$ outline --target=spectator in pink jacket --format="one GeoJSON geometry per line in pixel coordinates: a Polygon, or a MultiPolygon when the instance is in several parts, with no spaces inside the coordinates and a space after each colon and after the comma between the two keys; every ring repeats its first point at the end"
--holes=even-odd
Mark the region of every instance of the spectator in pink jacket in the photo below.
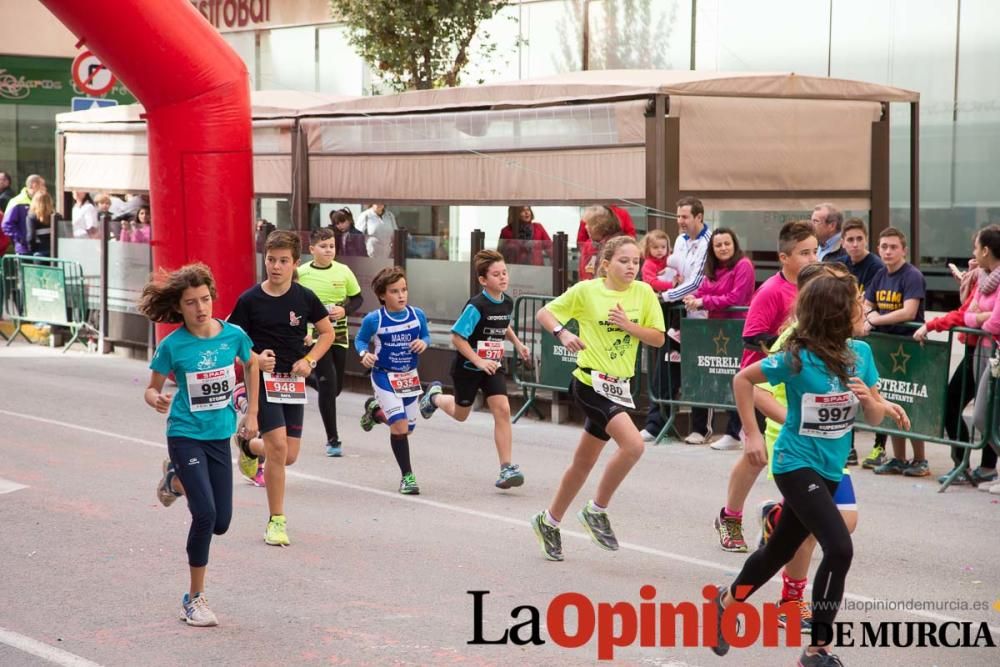
{"type": "MultiPolygon", "coordinates": [[[[709,319],[745,318],[744,312],[726,312],[727,308],[749,306],[754,291],[755,281],[754,267],[749,259],[744,256],[735,233],[729,228],[718,228],[713,232],[705,263],[703,281],[694,293],[684,298],[684,304],[692,314],[707,311],[709,319]]],[[[733,450],[741,448],[739,436],[742,425],[737,411],[728,411],[728,422],[725,435],[710,445],[715,450],[733,450]]],[[[711,412],[704,408],[692,408],[691,415],[692,435],[706,434],[703,438],[693,438],[694,442],[707,440],[711,432],[711,412]]]]}
{"type": "Polygon", "coordinates": [[[745,257],[734,232],[727,228],[717,228],[712,235],[710,249],[706,257],[703,281],[695,293],[684,298],[684,303],[689,311],[707,311],[709,319],[732,319],[746,317],[742,312],[726,312],[727,308],[748,306],[754,293],[755,279],[754,268],[749,259],[745,257]]]}
{"type": "Polygon", "coordinates": [[[150,225],[151,221],[150,210],[149,206],[144,205],[139,208],[133,221],[123,221],[120,237],[121,242],[143,243],[148,244],[151,240],[151,230],[150,225]]]}

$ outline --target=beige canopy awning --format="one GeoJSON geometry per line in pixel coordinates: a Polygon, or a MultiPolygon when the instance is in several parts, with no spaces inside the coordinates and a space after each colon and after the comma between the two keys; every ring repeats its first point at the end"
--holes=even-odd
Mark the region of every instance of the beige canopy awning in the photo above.
{"type": "MultiPolygon", "coordinates": [[[[450,204],[548,203],[559,204],[623,200],[651,202],[651,173],[674,184],[666,191],[698,194],[709,208],[724,210],[802,210],[824,199],[848,209],[872,208],[874,154],[889,144],[873,144],[875,125],[887,123],[885,104],[918,101],[916,92],[863,82],[781,73],[728,73],[688,71],[622,70],[576,72],[542,79],[348,99],[293,91],[258,91],[253,94],[255,187],[259,195],[297,194],[296,201],[373,201],[450,204]],[[662,120],[676,132],[665,139],[653,109],[663,109],[662,120]],[[293,160],[301,167],[293,181],[293,160]]],[[[65,178],[66,188],[133,190],[148,187],[142,107],[134,105],[59,115],[58,128],[66,135],[65,178]]]]}
{"type": "MultiPolygon", "coordinates": [[[[65,137],[64,162],[64,186],[66,190],[110,191],[114,192],[145,191],[149,189],[148,149],[143,106],[134,104],[58,114],[56,124],[65,137]]],[[[297,91],[256,91],[251,94],[254,156],[254,188],[259,195],[291,196],[292,188],[292,163],[295,117],[303,111],[350,98],[297,91]]]]}

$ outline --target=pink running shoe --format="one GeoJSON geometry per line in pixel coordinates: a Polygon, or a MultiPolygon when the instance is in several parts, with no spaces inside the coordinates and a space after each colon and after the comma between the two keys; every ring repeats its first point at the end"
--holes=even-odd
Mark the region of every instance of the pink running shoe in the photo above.
{"type": "Polygon", "coordinates": [[[254,486],[263,488],[265,485],[264,470],[263,465],[259,465],[255,476],[252,481],[254,486]]]}

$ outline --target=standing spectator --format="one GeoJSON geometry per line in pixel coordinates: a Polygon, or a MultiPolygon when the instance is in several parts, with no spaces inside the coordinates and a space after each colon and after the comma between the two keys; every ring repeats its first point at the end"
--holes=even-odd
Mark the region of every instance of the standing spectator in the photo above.
{"type": "MultiPolygon", "coordinates": [[[[621,229],[621,233],[633,238],[637,238],[636,228],[629,212],[624,208],[612,205],[605,207],[614,214],[618,221],[621,229]]],[[[592,240],[588,231],[585,219],[581,218],[580,224],[578,230],[577,242],[579,246],[592,240]]]]}
{"type": "MultiPolygon", "coordinates": [[[[665,305],[680,303],[685,297],[694,293],[702,283],[704,267],[710,243],[711,231],[704,222],[704,209],[701,201],[693,197],[684,197],[677,202],[677,220],[680,232],[671,255],[672,265],[678,268],[682,278],[675,287],[658,295],[665,305]]],[[[659,389],[658,395],[668,400],[674,397],[665,395],[668,376],[674,392],[680,388],[680,354],[673,355],[676,363],[671,360],[672,353],[679,352],[679,337],[676,331],[669,331],[664,348],[657,352],[656,382],[659,389]]],[[[659,405],[651,402],[648,413],[645,428],[639,433],[645,442],[652,442],[665,424],[659,405]]],[[[665,320],[670,327],[670,313],[665,313],[665,320]]]]}
{"type": "Polygon", "coordinates": [[[330,212],[330,220],[335,233],[336,252],[338,257],[353,256],[363,257],[368,255],[364,234],[355,227],[353,215],[349,208],[345,207],[338,210],[330,212]]]}
{"type": "Polygon", "coordinates": [[[74,238],[99,238],[99,231],[98,210],[95,206],[89,193],[82,191],[74,191],[73,195],[75,202],[72,211],[72,225],[74,238]]]}
{"type": "Polygon", "coordinates": [[[151,240],[151,223],[150,208],[146,205],[142,205],[136,212],[134,219],[127,222],[123,221],[121,236],[121,242],[144,243],[149,244],[151,240]]]}
{"type": "Polygon", "coordinates": [[[847,255],[846,259],[841,260],[856,279],[862,294],[878,273],[886,267],[880,258],[868,250],[868,233],[864,222],[858,218],[851,218],[843,224],[842,239],[842,246],[847,255]]]}
{"type": "MultiPolygon", "coordinates": [[[[864,222],[858,218],[851,218],[844,223],[842,230],[842,246],[848,255],[844,263],[858,282],[859,293],[863,296],[867,287],[880,271],[884,271],[885,265],[879,257],[868,250],[868,233],[864,222]]],[[[864,468],[873,468],[884,463],[884,458],[879,460],[880,453],[884,452],[887,439],[886,433],[875,433],[875,440],[872,452],[863,463],[864,468]]],[[[852,435],[852,446],[848,459],[848,466],[858,465],[858,455],[853,443],[853,432],[852,435]]]]}
{"type": "Polygon", "coordinates": [[[26,228],[30,253],[36,256],[49,257],[51,250],[51,217],[54,212],[54,205],[51,197],[46,191],[40,191],[35,193],[26,218],[26,228]]]}
{"type": "Polygon", "coordinates": [[[0,228],[5,235],[14,243],[15,252],[19,254],[30,254],[29,243],[27,233],[27,219],[28,209],[36,192],[46,191],[45,179],[35,173],[27,177],[25,187],[19,194],[9,201],[0,228]]]}
{"type": "Polygon", "coordinates": [[[102,225],[109,239],[116,239],[120,236],[121,222],[113,222],[113,215],[111,211],[112,199],[107,193],[100,193],[93,198],[94,205],[97,211],[98,229],[99,234],[102,225]]]}
{"type": "MultiPolygon", "coordinates": [[[[981,272],[978,278],[978,285],[973,298],[964,316],[964,324],[969,327],[982,329],[993,337],[1000,335],[1000,296],[995,288],[996,283],[994,274],[1000,272],[1000,226],[991,225],[980,230],[974,242],[974,257],[981,272]]],[[[993,341],[987,335],[979,339],[979,362],[973,364],[978,383],[975,399],[974,422],[976,429],[984,433],[991,434],[986,422],[992,379],[991,362],[993,341]]],[[[992,488],[997,480],[996,461],[997,442],[991,437],[987,446],[983,450],[981,467],[975,470],[971,476],[978,485],[985,484],[991,493],[1000,494],[1000,489],[994,492],[992,488]]]]}
{"type": "Polygon", "coordinates": [[[393,239],[394,233],[398,228],[394,215],[386,209],[384,204],[373,204],[361,214],[357,226],[366,238],[367,253],[370,257],[393,258],[393,239]]]}
{"type": "MultiPolygon", "coordinates": [[[[0,192],[0,219],[2,219],[2,214],[6,209],[9,202],[14,195],[13,191],[10,186],[12,182],[10,175],[6,172],[0,171],[0,185],[3,189],[0,192]]],[[[10,241],[1,229],[0,231],[0,257],[5,253],[10,244],[10,241]]]]}
{"type": "Polygon", "coordinates": [[[843,215],[836,207],[829,203],[821,203],[815,207],[810,220],[814,228],[819,243],[818,256],[819,261],[836,262],[844,262],[849,254],[842,247],[842,237],[843,215]]]}
{"type": "MultiPolygon", "coordinates": [[[[684,303],[689,312],[707,312],[709,319],[740,319],[745,313],[726,311],[734,307],[749,306],[754,293],[755,277],[754,268],[750,260],[744,256],[735,233],[729,228],[717,228],[711,236],[711,246],[705,260],[704,279],[695,293],[684,298],[684,303]]],[[[728,423],[725,435],[711,445],[712,449],[725,451],[739,449],[741,445],[739,436],[742,426],[738,413],[733,410],[728,412],[728,423]]],[[[691,436],[701,436],[702,443],[706,439],[701,435],[709,432],[708,424],[709,412],[706,408],[692,408],[691,415],[691,436]]]]}
{"type": "MultiPolygon", "coordinates": [[[[865,299],[865,334],[873,331],[908,337],[914,330],[903,325],[908,321],[923,322],[926,282],[922,273],[906,260],[906,239],[901,231],[893,227],[888,227],[879,234],[879,254],[885,265],[885,270],[878,273],[866,290],[865,299]]],[[[908,463],[905,457],[906,447],[906,437],[891,436],[893,458],[874,468],[876,474],[901,474],[914,477],[926,476],[930,474],[923,441],[911,438],[914,456],[908,463]]]]}
{"type": "Polygon", "coordinates": [[[507,225],[501,229],[497,249],[503,256],[506,264],[522,264],[543,265],[545,257],[551,256],[551,240],[543,225],[535,221],[533,211],[530,206],[518,207],[508,207],[507,225]]]}
{"type": "MultiPolygon", "coordinates": [[[[949,381],[945,408],[944,425],[947,436],[950,440],[970,441],[970,434],[961,414],[969,400],[976,394],[977,368],[975,364],[975,353],[980,341],[978,336],[959,333],[957,338],[964,348],[964,355],[949,381]]],[[[928,321],[913,334],[914,339],[922,343],[926,340],[928,331],[945,331],[965,325],[965,314],[978,297],[992,295],[1000,284],[1000,271],[980,269],[976,260],[972,258],[969,270],[964,274],[957,272],[955,276],[961,283],[960,295],[964,298],[960,308],[928,321]]],[[[953,483],[959,485],[968,483],[969,477],[977,485],[997,480],[997,453],[990,447],[983,447],[981,457],[981,464],[967,477],[957,477],[953,483]]],[[[951,458],[956,467],[961,464],[965,448],[951,447],[951,458]]],[[[941,484],[954,472],[954,468],[937,479],[941,484]]]]}
{"type": "Polygon", "coordinates": [[[260,217],[256,222],[255,232],[256,238],[255,237],[256,251],[258,253],[265,253],[264,249],[266,241],[271,232],[275,231],[275,225],[267,220],[260,217]]]}
{"type": "Polygon", "coordinates": [[[584,245],[580,247],[579,272],[579,282],[596,278],[598,258],[602,244],[614,237],[622,235],[622,230],[618,218],[614,215],[609,207],[597,205],[586,208],[582,216],[586,225],[589,241],[584,245]]]}
{"type": "Polygon", "coordinates": [[[11,187],[12,181],[10,174],[4,171],[0,171],[0,213],[5,212],[6,209],[9,202],[15,195],[11,187]]]}

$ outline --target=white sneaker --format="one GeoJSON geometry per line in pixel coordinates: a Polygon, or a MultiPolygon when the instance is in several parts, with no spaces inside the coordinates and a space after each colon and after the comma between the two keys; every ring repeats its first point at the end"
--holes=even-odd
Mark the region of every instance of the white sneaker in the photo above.
{"type": "Polygon", "coordinates": [[[1000,483],[994,483],[994,485],[989,489],[989,493],[993,495],[1000,495],[1000,483]]]}
{"type": "Polygon", "coordinates": [[[1000,486],[1000,483],[994,480],[994,481],[983,482],[978,485],[977,489],[983,492],[990,493],[994,486],[1000,486]]]}
{"type": "Polygon", "coordinates": [[[685,438],[684,442],[687,444],[698,445],[706,443],[706,436],[700,433],[696,432],[692,432],[685,438]]]}
{"type": "Polygon", "coordinates": [[[648,430],[644,429],[639,432],[643,442],[652,442],[656,439],[656,435],[651,433],[648,430]]]}
{"type": "Polygon", "coordinates": [[[182,609],[181,620],[183,620],[189,625],[199,627],[208,627],[218,625],[218,619],[208,606],[207,600],[203,594],[196,595],[194,599],[190,599],[188,594],[185,594],[182,600],[182,609]]]}
{"type": "Polygon", "coordinates": [[[743,445],[739,440],[727,434],[711,444],[710,446],[713,450],[724,451],[730,451],[742,449],[743,445]]]}
{"type": "Polygon", "coordinates": [[[674,328],[669,328],[666,333],[668,337],[679,344],[681,343],[681,334],[679,330],[674,328]]]}

